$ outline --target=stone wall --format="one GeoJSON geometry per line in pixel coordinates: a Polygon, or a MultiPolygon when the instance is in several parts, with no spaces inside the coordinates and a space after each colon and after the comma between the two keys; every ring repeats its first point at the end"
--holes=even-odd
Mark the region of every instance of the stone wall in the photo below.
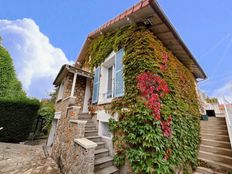
{"type": "Polygon", "coordinates": [[[52,158],[56,161],[62,172],[62,173],[71,174],[77,173],[82,174],[90,174],[94,172],[94,148],[87,149],[74,142],[74,140],[84,137],[84,133],[86,121],[76,120],[77,116],[80,111],[80,107],[76,106],[69,106],[70,102],[73,99],[71,98],[63,101],[63,105],[61,117],[58,124],[57,129],[55,140],[54,145],[53,143],[51,154],[52,158]]]}
{"type": "Polygon", "coordinates": [[[77,120],[78,114],[82,111],[85,93],[86,83],[86,77],[77,76],[76,84],[74,93],[74,97],[70,97],[71,93],[73,78],[74,74],[69,73],[64,80],[64,88],[63,99],[57,102],[55,108],[56,112],[61,111],[61,116],[58,122],[56,130],[56,134],[54,142],[51,150],[51,154],[52,158],[56,161],[60,168],[63,173],[71,174],[75,173],[82,174],[90,174],[94,172],[94,148],[85,148],[78,144],[73,141],[75,140],[84,137],[85,123],[87,122],[83,121],[77,120]]]}

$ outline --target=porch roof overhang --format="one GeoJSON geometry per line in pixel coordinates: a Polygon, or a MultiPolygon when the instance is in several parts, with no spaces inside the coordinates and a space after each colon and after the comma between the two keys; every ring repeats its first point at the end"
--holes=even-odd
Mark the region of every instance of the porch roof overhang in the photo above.
{"type": "Polygon", "coordinates": [[[193,73],[196,78],[205,79],[206,75],[203,70],[197,62],[196,60],[182,40],[158,4],[155,0],[143,0],[132,7],[108,22],[93,32],[89,34],[83,46],[77,59],[76,64],[82,63],[87,56],[89,47],[92,40],[102,34],[107,32],[114,31],[125,26],[135,23],[142,23],[150,27],[150,29],[165,46],[193,73]]]}
{"type": "Polygon", "coordinates": [[[93,77],[92,73],[85,71],[79,68],[77,68],[73,66],[66,64],[62,66],[60,70],[53,83],[53,85],[58,86],[62,83],[63,78],[70,72],[72,73],[76,73],[78,75],[83,76],[89,78],[93,78],[93,77]]]}

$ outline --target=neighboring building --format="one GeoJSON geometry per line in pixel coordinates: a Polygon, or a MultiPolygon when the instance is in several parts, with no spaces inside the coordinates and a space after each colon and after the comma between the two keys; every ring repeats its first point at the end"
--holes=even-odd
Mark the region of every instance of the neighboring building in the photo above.
{"type": "MultiPolygon", "coordinates": [[[[105,24],[95,31],[89,34],[77,59],[75,65],[63,65],[54,82],[59,89],[56,102],[56,112],[49,138],[48,145],[52,147],[52,156],[59,164],[64,173],[93,173],[93,171],[100,173],[108,173],[119,172],[112,164],[112,157],[115,152],[112,143],[113,134],[109,131],[109,127],[108,123],[110,118],[119,119],[118,113],[112,114],[108,112],[112,101],[122,98],[127,95],[128,85],[130,80],[126,80],[123,74],[129,73],[128,71],[123,73],[124,69],[123,59],[125,54],[125,49],[122,45],[117,51],[112,51],[98,63],[92,64],[89,62],[94,62],[94,57],[90,56],[89,52],[96,48],[91,47],[95,39],[105,34],[119,30],[124,27],[137,24],[142,25],[147,29],[148,34],[153,33],[154,37],[154,43],[160,43],[163,54],[169,56],[172,62],[175,63],[176,67],[167,67],[173,70],[176,80],[182,86],[177,93],[179,93],[183,90],[183,107],[188,112],[198,113],[199,109],[197,105],[196,88],[196,79],[204,79],[207,77],[164,14],[156,2],[149,0],[143,0],[131,8],[105,24]],[[94,74],[90,71],[92,67],[94,74]],[[190,88],[195,90],[191,92],[190,88]],[[97,146],[97,150],[93,149],[97,146]]],[[[128,173],[131,169],[127,166],[120,170],[120,173],[128,173]]],[[[159,50],[158,46],[154,45],[154,50],[159,50]]],[[[142,53],[146,58],[146,54],[142,53]]]]}

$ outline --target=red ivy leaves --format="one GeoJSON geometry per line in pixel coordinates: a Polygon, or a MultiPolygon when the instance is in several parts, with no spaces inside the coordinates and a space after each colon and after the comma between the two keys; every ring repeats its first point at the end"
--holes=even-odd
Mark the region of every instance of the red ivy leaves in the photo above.
{"type": "Polygon", "coordinates": [[[162,62],[160,66],[160,70],[162,71],[166,70],[167,66],[168,59],[168,55],[165,53],[164,52],[162,58],[163,58],[162,62]]]}
{"type": "Polygon", "coordinates": [[[167,82],[164,80],[159,76],[152,74],[154,73],[148,72],[144,72],[137,76],[137,86],[140,91],[142,95],[147,101],[145,104],[148,108],[152,110],[155,120],[160,121],[161,121],[161,128],[165,137],[170,137],[171,135],[171,124],[172,118],[170,115],[169,117],[166,121],[162,119],[160,114],[161,104],[161,100],[160,99],[169,93],[167,82]]]}
{"type": "Polygon", "coordinates": [[[171,125],[172,119],[171,115],[170,115],[167,120],[162,120],[161,123],[161,128],[165,137],[170,137],[172,133],[171,132],[171,125]]]}

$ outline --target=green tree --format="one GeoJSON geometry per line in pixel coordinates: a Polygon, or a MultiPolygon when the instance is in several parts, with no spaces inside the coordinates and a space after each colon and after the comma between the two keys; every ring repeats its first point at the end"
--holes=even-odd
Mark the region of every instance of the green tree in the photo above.
{"type": "Polygon", "coordinates": [[[19,80],[17,79],[13,63],[12,59],[10,55],[6,49],[1,45],[0,46],[0,98],[11,98],[26,97],[26,95],[24,91],[22,90],[22,86],[19,80]]]}

